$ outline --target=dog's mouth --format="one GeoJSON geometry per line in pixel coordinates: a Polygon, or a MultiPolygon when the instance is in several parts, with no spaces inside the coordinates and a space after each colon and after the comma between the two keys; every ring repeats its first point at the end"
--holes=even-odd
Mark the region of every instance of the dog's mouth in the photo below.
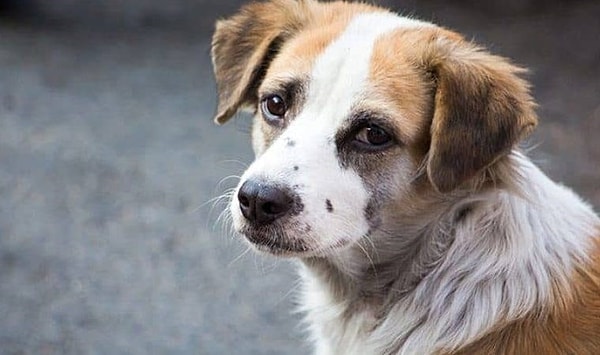
{"type": "Polygon", "coordinates": [[[259,249],[261,250],[270,252],[275,254],[298,253],[310,252],[310,248],[304,240],[291,240],[277,233],[270,233],[262,231],[247,231],[243,233],[247,240],[259,249]]]}
{"type": "Polygon", "coordinates": [[[341,248],[349,244],[351,239],[345,238],[338,239],[333,245],[324,246],[319,243],[313,238],[308,237],[307,228],[302,228],[303,232],[303,237],[295,237],[284,229],[279,227],[257,228],[246,226],[240,231],[249,242],[259,251],[277,256],[290,257],[306,257],[324,255],[333,250],[341,248]]]}
{"type": "Polygon", "coordinates": [[[310,253],[312,249],[308,242],[303,239],[291,237],[283,228],[274,226],[260,227],[246,226],[240,231],[253,246],[260,251],[276,255],[286,256],[287,255],[296,255],[310,253]]]}

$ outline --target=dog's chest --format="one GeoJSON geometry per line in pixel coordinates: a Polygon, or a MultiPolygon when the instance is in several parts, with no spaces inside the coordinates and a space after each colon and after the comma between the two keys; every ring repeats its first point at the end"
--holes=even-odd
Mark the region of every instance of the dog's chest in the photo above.
{"type": "Polygon", "coordinates": [[[301,297],[301,309],[304,311],[311,335],[315,344],[317,355],[335,355],[340,354],[349,355],[374,353],[369,347],[369,337],[375,326],[376,318],[372,307],[354,302],[336,299],[329,285],[311,276],[303,275],[304,288],[301,297]]]}

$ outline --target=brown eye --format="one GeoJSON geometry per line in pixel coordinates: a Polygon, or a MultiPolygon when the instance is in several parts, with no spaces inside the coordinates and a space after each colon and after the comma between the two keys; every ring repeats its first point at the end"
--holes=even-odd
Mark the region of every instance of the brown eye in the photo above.
{"type": "Polygon", "coordinates": [[[280,96],[276,95],[271,95],[263,99],[261,103],[261,110],[266,120],[271,123],[279,124],[284,117],[287,110],[286,105],[284,101],[280,96]]]}
{"type": "Polygon", "coordinates": [[[375,147],[380,147],[392,142],[392,137],[382,128],[378,126],[374,125],[370,125],[362,129],[361,129],[355,137],[355,141],[359,142],[360,144],[364,144],[375,147]]]}

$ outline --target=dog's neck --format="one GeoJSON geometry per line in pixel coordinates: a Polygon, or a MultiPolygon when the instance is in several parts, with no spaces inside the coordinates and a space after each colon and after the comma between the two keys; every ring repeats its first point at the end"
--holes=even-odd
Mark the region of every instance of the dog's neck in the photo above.
{"type": "Polygon", "coordinates": [[[321,333],[337,329],[330,337],[358,337],[366,331],[389,347],[423,353],[440,349],[452,349],[486,333],[491,325],[513,320],[531,312],[539,312],[552,302],[552,290],[556,287],[568,289],[569,272],[584,259],[587,240],[572,237],[586,235],[598,225],[598,220],[591,210],[569,191],[551,181],[526,158],[515,153],[506,161],[521,177],[511,174],[513,181],[505,181],[506,189],[493,189],[478,193],[462,194],[432,202],[413,215],[398,219],[395,224],[360,244],[342,251],[334,257],[303,259],[305,284],[312,296],[321,292],[321,299],[306,300],[308,316],[321,333]],[[336,308],[328,321],[350,326],[359,313],[361,326],[352,325],[352,334],[342,334],[337,327],[327,328],[327,317],[317,315],[326,307],[336,308]],[[393,343],[381,341],[393,335],[393,343]],[[568,220],[578,220],[578,225],[569,224],[568,220]],[[556,222],[563,218],[565,223],[556,222]]]}
{"type": "Polygon", "coordinates": [[[454,239],[453,233],[448,233],[452,226],[449,220],[462,218],[450,213],[446,214],[439,211],[434,211],[438,213],[427,213],[415,218],[407,218],[404,225],[410,227],[392,231],[381,231],[363,239],[354,246],[327,257],[316,257],[304,259],[303,262],[317,278],[322,278],[331,289],[333,295],[348,300],[364,301],[368,299],[370,303],[382,303],[400,299],[407,293],[414,289],[421,279],[427,275],[432,267],[444,256],[454,239]],[[428,219],[429,223],[417,223],[428,219]]]}
{"type": "MultiPolygon", "coordinates": [[[[485,210],[487,204],[498,194],[498,190],[473,192],[465,190],[448,195],[433,194],[419,199],[411,205],[411,210],[404,213],[390,216],[383,216],[384,221],[381,228],[371,235],[365,237],[353,246],[325,257],[314,257],[303,259],[303,263],[313,276],[327,284],[332,294],[341,299],[362,302],[368,300],[373,304],[379,305],[396,302],[415,289],[422,279],[428,275],[445,256],[455,239],[456,230],[466,223],[472,223],[472,216],[477,209],[485,210]]],[[[513,182],[495,181],[499,185],[514,187],[513,182]]],[[[515,175],[512,172],[503,176],[510,178],[515,175]]]]}

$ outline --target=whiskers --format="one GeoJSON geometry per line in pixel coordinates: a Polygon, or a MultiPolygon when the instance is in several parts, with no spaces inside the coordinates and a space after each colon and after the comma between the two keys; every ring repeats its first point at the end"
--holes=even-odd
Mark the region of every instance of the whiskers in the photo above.
{"type": "MultiPolygon", "coordinates": [[[[192,213],[196,213],[210,205],[206,218],[207,228],[212,224],[212,230],[219,228],[220,232],[231,236],[235,234],[234,231],[232,221],[232,216],[228,207],[234,197],[236,191],[238,182],[241,178],[241,175],[232,174],[221,179],[216,185],[214,192],[223,191],[222,193],[214,197],[203,203],[192,211],[192,213]],[[220,211],[216,219],[214,217],[214,212],[218,209],[220,211]],[[224,185],[232,186],[224,189],[224,185]]],[[[224,161],[230,163],[235,163],[245,167],[244,163],[236,160],[224,161]]]]}
{"type": "Polygon", "coordinates": [[[251,246],[247,245],[246,245],[244,250],[227,265],[228,268],[230,268],[233,266],[249,253],[252,249],[251,246]]]}
{"type": "Polygon", "coordinates": [[[370,251],[375,254],[376,259],[378,257],[377,250],[373,241],[369,234],[365,234],[362,238],[358,240],[356,244],[357,246],[367,259],[369,263],[370,268],[373,272],[376,280],[378,277],[377,272],[377,268],[373,258],[369,252],[370,251]],[[367,247],[362,245],[363,241],[364,242],[368,243],[367,247]]]}
{"type": "Polygon", "coordinates": [[[303,285],[303,281],[300,277],[296,277],[290,288],[275,304],[278,305],[282,303],[287,300],[290,295],[295,294],[297,294],[297,290],[303,285]]]}
{"type": "Polygon", "coordinates": [[[219,207],[221,210],[218,215],[213,225],[213,229],[218,226],[221,227],[221,232],[233,232],[232,217],[228,207],[231,200],[234,196],[236,189],[235,187],[226,190],[220,195],[212,198],[194,210],[196,212],[210,204],[210,208],[208,212],[207,224],[213,222],[213,215],[216,208],[219,207]]]}

